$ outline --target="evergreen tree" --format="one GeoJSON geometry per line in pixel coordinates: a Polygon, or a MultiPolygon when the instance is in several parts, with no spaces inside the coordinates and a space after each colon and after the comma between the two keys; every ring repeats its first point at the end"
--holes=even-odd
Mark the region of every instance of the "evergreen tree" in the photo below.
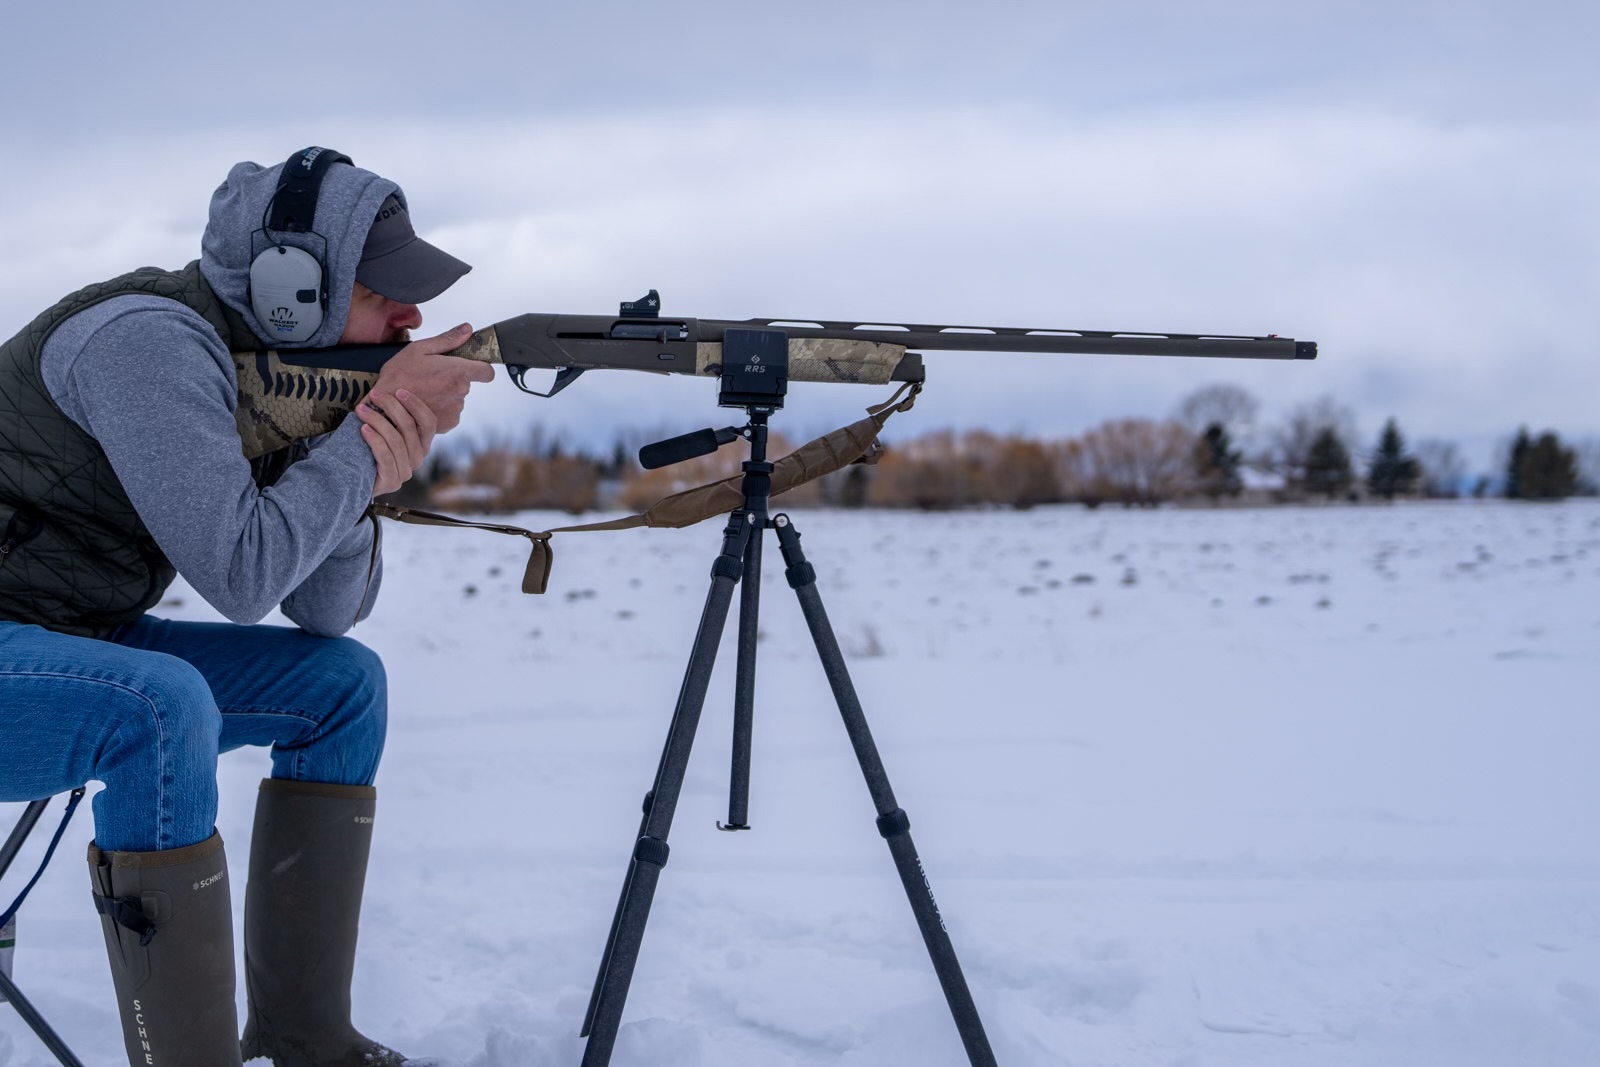
{"type": "Polygon", "coordinates": [[[1325,494],[1331,499],[1346,493],[1355,478],[1348,450],[1335,429],[1328,427],[1320,431],[1314,439],[1307,454],[1305,473],[1305,487],[1309,492],[1325,494]]]}
{"type": "Polygon", "coordinates": [[[1522,427],[1518,431],[1511,447],[1506,474],[1505,496],[1509,499],[1518,499],[1523,496],[1521,475],[1524,462],[1531,444],[1526,428],[1522,427]]]}
{"type": "Polygon", "coordinates": [[[1544,432],[1531,446],[1527,447],[1519,472],[1519,494],[1523,499],[1544,500],[1556,500],[1571,496],[1577,488],[1578,478],[1576,455],[1574,451],[1562,446],[1558,436],[1552,432],[1544,432]]]}
{"type": "Polygon", "coordinates": [[[858,509],[866,506],[870,481],[869,466],[860,462],[848,466],[841,476],[842,480],[838,502],[840,507],[858,509]]]}
{"type": "Polygon", "coordinates": [[[1236,496],[1243,489],[1239,472],[1242,456],[1241,452],[1233,447],[1233,442],[1225,426],[1219,422],[1211,422],[1197,441],[1195,449],[1195,468],[1202,491],[1213,499],[1223,495],[1236,496]]]}
{"type": "Polygon", "coordinates": [[[429,454],[420,468],[394,492],[383,497],[382,502],[395,505],[416,508],[426,508],[430,503],[431,493],[436,486],[450,477],[455,471],[456,465],[449,453],[442,450],[435,450],[429,454]]]}
{"type": "Polygon", "coordinates": [[[1420,468],[1416,459],[1406,453],[1404,441],[1392,416],[1382,431],[1377,451],[1370,466],[1367,485],[1371,494],[1392,500],[1395,495],[1409,493],[1420,475],[1420,468]]]}
{"type": "Polygon", "coordinates": [[[633,457],[621,439],[614,441],[610,458],[608,463],[603,470],[603,476],[609,478],[618,478],[631,471],[634,465],[633,457]]]}

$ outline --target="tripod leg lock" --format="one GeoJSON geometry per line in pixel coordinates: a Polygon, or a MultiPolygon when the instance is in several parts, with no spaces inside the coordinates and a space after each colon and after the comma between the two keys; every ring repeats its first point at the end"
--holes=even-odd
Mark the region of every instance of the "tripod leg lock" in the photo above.
{"type": "Polygon", "coordinates": [[[717,557],[712,566],[711,575],[713,579],[721,577],[729,578],[736,582],[741,580],[743,572],[743,564],[740,559],[724,555],[717,557]]]}
{"type": "Polygon", "coordinates": [[[786,514],[780,514],[774,518],[773,523],[776,528],[781,551],[787,567],[786,578],[790,587],[797,590],[805,586],[814,584],[816,575],[814,567],[806,560],[800,545],[800,535],[786,514]]]}
{"type": "Polygon", "coordinates": [[[786,579],[791,588],[798,589],[815,583],[816,577],[814,566],[808,562],[803,562],[791,567],[786,570],[786,579]]]}
{"type": "Polygon", "coordinates": [[[908,833],[910,829],[910,822],[908,816],[903,809],[898,809],[875,820],[879,833],[883,838],[888,839],[908,833]]]}
{"type": "Polygon", "coordinates": [[[669,858],[670,848],[666,841],[647,836],[643,836],[638,839],[634,852],[634,859],[639,862],[648,864],[661,868],[665,866],[669,858]]]}

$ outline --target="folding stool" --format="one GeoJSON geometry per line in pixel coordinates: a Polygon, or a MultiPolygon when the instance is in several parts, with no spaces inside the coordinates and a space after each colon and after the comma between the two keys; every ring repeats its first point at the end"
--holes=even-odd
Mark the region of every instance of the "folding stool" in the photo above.
{"type": "MultiPolygon", "coordinates": [[[[21,992],[13,980],[0,969],[0,1003],[9,1002],[64,1067],[84,1067],[79,1060],[21,992]]],[[[47,849],[38,869],[10,907],[0,914],[0,937],[48,865],[74,812],[86,791],[81,787],[71,791],[63,817],[47,849]]],[[[0,879],[4,875],[46,809],[50,797],[30,802],[0,850],[0,879]]],[[[0,948],[13,947],[0,940],[0,948]]]]}

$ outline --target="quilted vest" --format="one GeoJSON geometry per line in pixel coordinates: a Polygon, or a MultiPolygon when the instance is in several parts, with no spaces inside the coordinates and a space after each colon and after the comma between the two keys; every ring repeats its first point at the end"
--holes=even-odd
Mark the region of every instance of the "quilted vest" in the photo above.
{"type": "Polygon", "coordinates": [[[194,261],[176,273],[148,267],[76,291],[40,315],[0,348],[0,620],[33,623],[61,633],[104,639],[121,625],[133,622],[158,602],[176,573],[138,515],[96,440],[60,411],[47,392],[40,370],[42,348],[56,327],[73,314],[114,296],[143,293],[177,300],[202,315],[230,349],[256,347],[259,343],[239,315],[216,298],[194,261]]]}

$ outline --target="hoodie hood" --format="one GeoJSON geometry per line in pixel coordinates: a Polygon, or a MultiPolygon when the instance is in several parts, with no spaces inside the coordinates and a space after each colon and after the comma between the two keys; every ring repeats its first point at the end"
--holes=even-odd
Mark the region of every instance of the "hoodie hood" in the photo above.
{"type": "Polygon", "coordinates": [[[405,205],[405,197],[396,184],[362,168],[337,163],[327,170],[318,193],[314,233],[272,232],[270,243],[261,231],[284,164],[265,167],[246,161],[234,166],[212,196],[208,221],[202,240],[201,272],[219,299],[239,313],[261,341],[274,347],[329,347],[337,344],[347,321],[352,291],[366,238],[385,199],[393,194],[405,205]],[[329,297],[323,320],[316,333],[304,343],[284,344],[255,316],[250,299],[249,269],[254,256],[273,243],[299,248],[323,260],[329,297]]]}

